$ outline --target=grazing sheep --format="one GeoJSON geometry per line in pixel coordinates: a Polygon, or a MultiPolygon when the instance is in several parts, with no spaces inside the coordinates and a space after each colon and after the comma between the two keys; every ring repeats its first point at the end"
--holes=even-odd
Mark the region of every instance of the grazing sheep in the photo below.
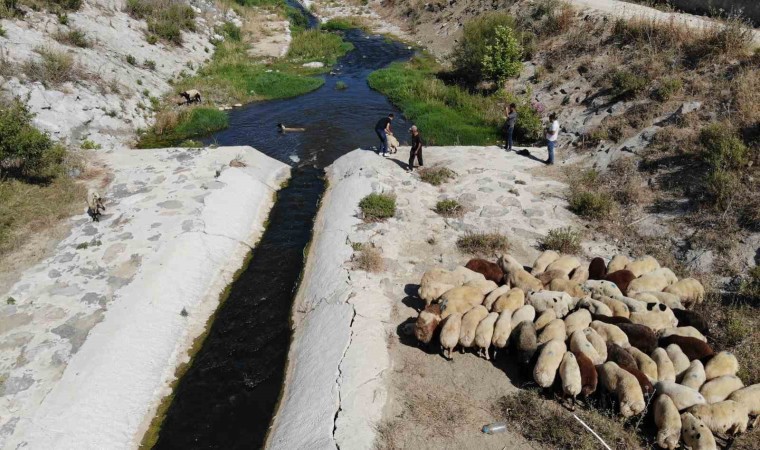
{"type": "Polygon", "coordinates": [[[491,311],[477,326],[475,334],[475,345],[479,350],[479,355],[484,356],[486,360],[490,360],[489,352],[489,348],[492,342],[494,332],[495,324],[500,314],[491,311]]]}
{"type": "Polygon", "coordinates": [[[574,410],[576,397],[580,394],[583,386],[581,371],[577,360],[575,356],[572,352],[568,351],[563,356],[559,368],[559,373],[562,384],[563,393],[565,397],[570,397],[572,402],[572,410],[574,410]]]}
{"type": "Polygon", "coordinates": [[[631,297],[623,296],[615,296],[614,299],[619,301],[625,304],[628,308],[630,313],[637,312],[643,312],[647,311],[647,303],[638,300],[631,297]]]}
{"type": "Polygon", "coordinates": [[[578,301],[578,306],[586,309],[593,315],[600,315],[610,317],[612,317],[613,313],[611,309],[606,305],[600,301],[593,299],[589,297],[584,297],[578,301]]]}
{"type": "Polygon", "coordinates": [[[651,381],[658,381],[658,371],[656,363],[646,353],[633,346],[626,349],[634,359],[639,370],[645,374],[651,381]]]}
{"type": "Polygon", "coordinates": [[[428,304],[437,300],[446,292],[453,288],[461,286],[467,282],[476,279],[485,279],[482,275],[471,271],[463,267],[458,267],[452,271],[447,270],[443,268],[437,267],[427,271],[423,274],[418,292],[419,297],[428,304]]]}
{"type": "Polygon", "coordinates": [[[620,317],[629,318],[630,314],[629,307],[628,309],[627,305],[619,300],[610,297],[604,296],[599,296],[597,300],[605,304],[612,311],[612,315],[616,317],[620,317]]]}
{"type": "Polygon", "coordinates": [[[599,257],[594,257],[591,261],[588,268],[588,280],[603,280],[607,273],[607,267],[605,262],[603,258],[599,257]]]}
{"type": "Polygon", "coordinates": [[[570,349],[576,354],[581,353],[585,355],[592,363],[594,365],[602,364],[604,361],[589,340],[583,330],[576,330],[570,337],[570,349]]]}
{"type": "Polygon", "coordinates": [[[701,387],[699,392],[703,395],[707,403],[716,403],[725,400],[732,393],[744,387],[744,385],[741,379],[733,375],[724,375],[708,381],[701,387]]]}
{"type": "Polygon", "coordinates": [[[462,314],[456,313],[449,316],[444,320],[440,335],[440,340],[441,346],[444,351],[444,357],[450,360],[452,359],[452,352],[457,346],[461,332],[462,314]]]}
{"type": "Polygon", "coordinates": [[[635,360],[631,354],[625,349],[620,346],[613,343],[607,343],[607,361],[611,361],[616,363],[622,368],[626,368],[630,367],[634,368],[638,368],[635,360]]]}
{"type": "Polygon", "coordinates": [[[755,416],[760,415],[760,384],[754,384],[735,391],[729,395],[728,399],[738,402],[746,407],[750,415],[755,416]]]}
{"type": "Polygon", "coordinates": [[[632,312],[629,318],[633,324],[638,324],[645,325],[656,331],[667,328],[676,327],[677,322],[672,315],[662,311],[646,311],[642,312],[632,312]]]}
{"type": "Polygon", "coordinates": [[[449,316],[448,315],[459,312],[463,314],[467,312],[475,306],[480,306],[483,301],[484,297],[481,290],[470,286],[460,286],[447,291],[440,297],[441,313],[442,320],[449,316]]]}
{"type": "Polygon", "coordinates": [[[707,343],[706,337],[700,333],[697,329],[691,326],[683,326],[679,320],[679,327],[675,327],[667,328],[659,330],[658,334],[661,338],[672,336],[678,336],[695,338],[707,343]]]}
{"type": "Polygon", "coordinates": [[[517,287],[527,292],[532,290],[537,291],[543,289],[543,284],[536,278],[529,273],[509,255],[506,254],[499,257],[498,263],[504,272],[505,274],[505,284],[508,284],[513,287],[517,287]]]}
{"type": "Polygon", "coordinates": [[[502,349],[507,347],[510,335],[512,331],[511,311],[507,310],[499,314],[499,317],[496,322],[494,328],[494,333],[492,339],[492,343],[497,350],[502,349]]]}
{"type": "Polygon", "coordinates": [[[607,391],[615,393],[620,403],[620,412],[623,417],[630,417],[639,414],[645,410],[646,406],[642,390],[635,376],[626,371],[613,362],[605,362],[599,370],[599,378],[601,383],[607,391]]]}
{"type": "Polygon", "coordinates": [[[548,270],[534,276],[543,284],[544,288],[547,288],[554,279],[558,279],[569,280],[569,278],[562,271],[558,270],[548,270]]]}
{"type": "Polygon", "coordinates": [[[557,318],[556,314],[553,309],[548,309],[541,313],[538,317],[534,322],[534,325],[538,331],[542,330],[544,327],[557,318]]]}
{"type": "Polygon", "coordinates": [[[717,446],[713,434],[703,422],[688,412],[681,415],[682,429],[682,437],[685,444],[692,450],[717,450],[717,446]]]}
{"type": "Polygon", "coordinates": [[[415,335],[419,341],[425,344],[429,344],[433,337],[437,328],[441,321],[441,309],[440,305],[436,304],[427,306],[419,315],[415,324],[415,335]]]}
{"type": "Polygon", "coordinates": [[[666,267],[661,267],[657,269],[647,275],[654,275],[659,276],[665,279],[668,285],[672,285],[678,281],[678,279],[674,272],[670,269],[666,267]]]}
{"type": "Polygon", "coordinates": [[[563,357],[567,349],[564,340],[551,340],[542,346],[539,352],[539,355],[533,370],[533,377],[537,384],[543,388],[551,387],[554,382],[555,378],[563,357]]]}
{"type": "Polygon", "coordinates": [[[474,343],[476,330],[479,323],[488,316],[489,313],[485,307],[481,305],[480,305],[474,307],[463,315],[461,328],[460,332],[459,343],[462,349],[472,347],[474,343]]]}
{"type": "Polygon", "coordinates": [[[86,202],[88,207],[87,211],[88,217],[89,215],[94,222],[99,222],[99,220],[102,215],[101,210],[103,211],[107,210],[103,204],[103,199],[97,192],[93,191],[89,191],[86,198],[86,202]]]}
{"type": "Polygon", "coordinates": [[[570,280],[580,284],[585,283],[589,278],[589,274],[588,269],[581,266],[579,266],[571,273],[570,280]]]}
{"type": "Polygon", "coordinates": [[[611,273],[615,272],[619,270],[623,270],[631,261],[627,256],[621,255],[615,255],[608,264],[606,269],[606,273],[611,273]]]}
{"type": "Polygon", "coordinates": [[[681,302],[679,296],[665,292],[646,291],[638,293],[633,297],[638,299],[638,296],[645,295],[650,298],[652,297],[655,299],[648,300],[644,303],[649,303],[656,300],[672,309],[682,309],[684,308],[681,302]]]}
{"type": "Polygon", "coordinates": [[[617,325],[620,324],[629,324],[631,323],[629,319],[624,317],[614,316],[607,316],[599,314],[595,314],[591,313],[592,320],[597,320],[605,323],[617,325]]]}
{"type": "Polygon", "coordinates": [[[629,288],[630,283],[636,278],[632,272],[624,269],[612,273],[608,273],[604,278],[604,280],[612,282],[619,288],[623,295],[627,295],[629,288]]]}
{"type": "MultiPolygon", "coordinates": [[[[624,268],[634,273],[637,278],[654,271],[660,267],[660,266],[656,259],[652,257],[647,255],[632,261],[628,263],[624,268]]],[[[609,269],[608,267],[608,272],[612,272],[609,269]]]]}
{"type": "Polygon", "coordinates": [[[680,327],[690,326],[700,332],[703,336],[709,334],[709,325],[706,319],[700,314],[694,311],[671,307],[680,327]]]}
{"type": "Polygon", "coordinates": [[[570,255],[561,255],[558,259],[554,261],[547,267],[546,271],[554,270],[558,270],[565,274],[569,278],[570,273],[576,268],[580,266],[581,262],[577,257],[570,255]]]}
{"type": "Polygon", "coordinates": [[[467,286],[475,288],[479,290],[484,297],[498,288],[498,286],[495,282],[488,280],[481,279],[477,280],[472,280],[467,282],[462,286],[467,286]]]}
{"type": "Polygon", "coordinates": [[[628,294],[633,295],[634,293],[652,291],[661,291],[670,285],[669,281],[670,281],[669,273],[659,270],[655,270],[655,271],[645,274],[631,281],[628,286],[628,294]]]}
{"type": "Polygon", "coordinates": [[[524,305],[512,314],[511,318],[513,325],[527,320],[532,323],[535,319],[536,313],[534,308],[530,305],[524,305]]]}
{"type": "Polygon", "coordinates": [[[523,366],[527,366],[530,362],[537,349],[537,339],[535,327],[533,325],[532,321],[525,320],[517,324],[511,336],[512,343],[510,345],[517,351],[517,362],[523,366]]]}
{"type": "Polygon", "coordinates": [[[555,319],[545,326],[538,337],[538,343],[539,345],[550,341],[555,339],[564,341],[566,338],[566,330],[564,321],[561,319],[555,319]]]}
{"type": "Polygon", "coordinates": [[[578,309],[578,310],[570,314],[564,318],[565,325],[566,331],[566,337],[568,337],[577,330],[581,330],[589,326],[590,322],[591,324],[592,317],[589,311],[585,309],[578,309]]]}
{"type": "Polygon", "coordinates": [[[581,395],[586,398],[595,392],[597,387],[598,377],[596,367],[591,359],[585,353],[572,351],[572,352],[575,357],[579,367],[581,375],[581,395]]]}
{"type": "Polygon", "coordinates": [[[493,305],[492,311],[497,312],[502,312],[506,310],[510,310],[515,311],[525,305],[525,295],[523,290],[515,287],[510,289],[508,292],[500,296],[493,305]]]}
{"type": "Polygon", "coordinates": [[[704,397],[698,391],[683,385],[668,381],[659,381],[655,386],[658,393],[669,396],[678,410],[682,411],[695,405],[707,403],[704,397]]]}
{"type": "Polygon", "coordinates": [[[545,291],[533,291],[527,293],[526,300],[526,304],[533,306],[537,312],[542,312],[548,309],[553,309],[555,312],[557,317],[560,318],[568,314],[569,310],[575,306],[575,302],[571,296],[565,292],[545,291]]]}
{"type": "Polygon", "coordinates": [[[588,280],[582,285],[586,290],[590,292],[592,297],[600,296],[602,295],[611,297],[615,298],[623,295],[619,288],[613,283],[609,281],[603,280],[588,280]]]}
{"type": "Polygon", "coordinates": [[[482,274],[486,279],[494,282],[498,285],[503,282],[504,274],[501,268],[498,264],[482,259],[476,259],[478,258],[469,260],[465,266],[465,267],[475,272],[482,274]]]}
{"type": "Polygon", "coordinates": [[[561,256],[556,251],[552,250],[546,250],[540,254],[533,264],[531,274],[539,274],[545,272],[547,267],[552,263],[557,260],[561,256]]]}
{"type": "Polygon", "coordinates": [[[713,433],[720,434],[734,435],[746,432],[749,419],[748,410],[744,405],[738,402],[730,400],[727,400],[711,404],[701,405],[696,405],[689,409],[689,412],[702,421],[713,433]]]}
{"type": "Polygon", "coordinates": [[[714,353],[713,349],[707,343],[695,338],[675,335],[670,336],[659,339],[659,345],[665,347],[671,344],[677,344],[686,356],[687,356],[689,360],[700,359],[713,355],[714,353]]]}
{"type": "Polygon", "coordinates": [[[195,89],[191,89],[186,91],[180,92],[179,95],[185,99],[185,104],[197,103],[201,103],[201,95],[199,91],[195,89]]]}
{"type": "Polygon", "coordinates": [[[630,346],[634,347],[648,355],[657,347],[658,341],[656,336],[653,330],[646,326],[637,324],[617,324],[617,327],[625,333],[628,338],[630,346]]]}
{"type": "Polygon", "coordinates": [[[651,294],[651,290],[646,292],[636,292],[631,294],[630,297],[638,301],[645,303],[659,303],[659,299],[655,296],[651,294]]]}
{"type": "Polygon", "coordinates": [[[690,364],[690,360],[684,353],[678,345],[674,344],[670,344],[666,346],[666,351],[669,358],[673,364],[676,377],[676,380],[680,380],[683,373],[689,368],[690,364]]]}
{"type": "Polygon", "coordinates": [[[678,296],[684,306],[688,306],[701,303],[704,299],[705,292],[704,288],[700,282],[693,278],[685,278],[663,289],[664,292],[673,294],[678,296]]]}
{"type": "Polygon", "coordinates": [[[603,337],[593,329],[589,327],[582,330],[586,336],[587,340],[591,343],[594,348],[599,355],[601,361],[605,361],[608,359],[607,348],[607,343],[603,337]]]}
{"type": "Polygon", "coordinates": [[[548,289],[551,291],[560,292],[564,292],[572,297],[577,298],[583,297],[587,294],[582,288],[580,284],[574,281],[559,279],[555,279],[550,282],[548,289]]]}
{"type": "Polygon", "coordinates": [[[650,355],[650,356],[657,366],[658,372],[657,380],[661,382],[671,382],[675,383],[676,378],[675,373],[675,369],[673,364],[664,348],[658,347],[650,355]]]}
{"type": "Polygon", "coordinates": [[[666,395],[661,395],[654,401],[654,419],[658,430],[657,439],[657,443],[660,448],[672,450],[678,447],[681,434],[681,418],[678,411],[670,397],[666,395]]]}
{"type": "Polygon", "coordinates": [[[606,342],[611,342],[621,346],[621,347],[626,348],[630,346],[627,336],[618,326],[597,321],[591,321],[590,327],[599,333],[606,342]]]}
{"type": "Polygon", "coordinates": [[[733,353],[725,351],[721,351],[713,356],[705,365],[705,372],[706,380],[711,380],[726,375],[736,375],[739,369],[739,364],[737,359],[733,353]]]}
{"type": "Polygon", "coordinates": [[[493,308],[494,303],[498,300],[498,298],[510,291],[510,287],[507,285],[503,285],[492,291],[487,295],[483,303],[483,304],[490,312],[493,308]]]}
{"type": "Polygon", "coordinates": [[[696,390],[699,390],[706,380],[705,370],[702,362],[698,360],[692,361],[687,369],[683,374],[680,383],[685,386],[687,386],[696,390]]]}

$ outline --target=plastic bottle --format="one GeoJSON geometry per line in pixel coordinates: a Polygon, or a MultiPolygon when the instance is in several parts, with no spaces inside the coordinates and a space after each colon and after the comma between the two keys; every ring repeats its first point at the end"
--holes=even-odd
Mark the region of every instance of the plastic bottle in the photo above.
{"type": "Polygon", "coordinates": [[[488,434],[492,434],[501,433],[506,431],[506,422],[496,422],[483,426],[482,432],[488,434]]]}

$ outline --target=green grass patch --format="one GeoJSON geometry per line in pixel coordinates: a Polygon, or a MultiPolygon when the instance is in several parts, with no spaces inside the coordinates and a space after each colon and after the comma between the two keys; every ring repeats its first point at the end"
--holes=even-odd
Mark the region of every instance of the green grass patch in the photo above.
{"type": "Polygon", "coordinates": [[[124,10],[133,18],[147,20],[147,29],[150,35],[159,37],[168,42],[178,45],[182,44],[181,31],[195,31],[195,13],[191,6],[179,0],[127,0],[124,10]]]}
{"type": "Polygon", "coordinates": [[[432,168],[424,168],[419,170],[418,172],[422,181],[430,184],[436,186],[438,186],[454,178],[456,174],[451,170],[445,167],[436,167],[432,168]]]}
{"type": "Polygon", "coordinates": [[[295,63],[300,63],[318,61],[328,65],[332,65],[336,63],[337,59],[353,49],[353,45],[344,41],[339,35],[318,30],[319,29],[313,29],[305,31],[294,36],[288,52],[288,59],[295,63]]]}
{"type": "Polygon", "coordinates": [[[562,227],[564,228],[553,229],[543,238],[539,240],[539,246],[542,251],[547,250],[554,250],[564,254],[580,254],[582,249],[581,248],[582,234],[578,231],[574,230],[570,227],[562,227]]]}
{"type": "Polygon", "coordinates": [[[359,29],[366,30],[367,28],[366,22],[361,17],[342,17],[338,18],[334,18],[321,25],[321,29],[327,31],[346,31],[352,29],[359,29]]]}
{"type": "Polygon", "coordinates": [[[372,193],[361,200],[358,207],[361,209],[363,219],[368,222],[379,221],[395,216],[396,200],[395,195],[384,193],[372,193]]]}
{"type": "Polygon", "coordinates": [[[491,256],[508,251],[511,246],[507,237],[500,233],[468,233],[457,240],[456,244],[460,251],[464,253],[476,255],[491,256]]]}
{"type": "Polygon", "coordinates": [[[156,125],[140,137],[137,148],[157,148],[179,146],[193,147],[197,145],[190,138],[205,135],[226,128],[228,124],[228,117],[225,112],[212,108],[201,107],[183,110],[179,113],[167,112],[157,117],[156,125]],[[187,146],[188,142],[193,143],[187,146]]]}
{"type": "Polygon", "coordinates": [[[464,214],[464,209],[460,203],[456,200],[452,199],[448,199],[446,200],[441,200],[436,203],[435,211],[440,215],[447,218],[452,217],[460,217],[464,214]]]}

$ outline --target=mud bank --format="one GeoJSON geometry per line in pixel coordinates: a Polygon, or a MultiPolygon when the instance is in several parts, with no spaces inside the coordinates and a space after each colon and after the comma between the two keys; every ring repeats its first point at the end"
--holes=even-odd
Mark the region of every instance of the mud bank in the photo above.
{"type": "Polygon", "coordinates": [[[187,360],[187,350],[217,306],[220,295],[261,235],[276,192],[289,176],[289,167],[247,146],[210,149],[166,149],[151,151],[114,152],[107,161],[119,170],[105,195],[107,211],[99,223],[91,223],[85,214],[72,218],[72,233],[60,243],[52,256],[26,272],[5,296],[14,298],[14,304],[1,303],[0,341],[14,343],[0,348],[0,373],[6,374],[0,408],[11,412],[0,425],[0,447],[103,449],[136,447],[163,396],[167,395],[177,366],[187,360]],[[229,167],[232,160],[244,163],[245,167],[229,167]]]}

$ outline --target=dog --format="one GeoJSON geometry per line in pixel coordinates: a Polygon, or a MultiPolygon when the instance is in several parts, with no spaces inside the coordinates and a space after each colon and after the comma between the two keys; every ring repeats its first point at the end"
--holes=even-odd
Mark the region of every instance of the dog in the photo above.
{"type": "Polygon", "coordinates": [[[100,210],[105,211],[105,206],[103,205],[103,201],[101,197],[97,192],[91,191],[87,197],[87,206],[88,204],[87,214],[92,218],[93,222],[99,222],[99,219],[102,214],[100,210]]]}
{"type": "Polygon", "coordinates": [[[282,124],[283,123],[278,123],[277,125],[278,131],[282,133],[287,132],[304,132],[306,128],[294,127],[287,127],[282,124]]]}
{"type": "Polygon", "coordinates": [[[199,91],[194,89],[181,92],[178,94],[185,99],[185,104],[197,103],[201,103],[201,96],[199,91]]]}
{"type": "Polygon", "coordinates": [[[388,148],[389,153],[393,154],[397,153],[398,149],[400,145],[397,139],[391,134],[387,134],[387,138],[388,148]]]}

